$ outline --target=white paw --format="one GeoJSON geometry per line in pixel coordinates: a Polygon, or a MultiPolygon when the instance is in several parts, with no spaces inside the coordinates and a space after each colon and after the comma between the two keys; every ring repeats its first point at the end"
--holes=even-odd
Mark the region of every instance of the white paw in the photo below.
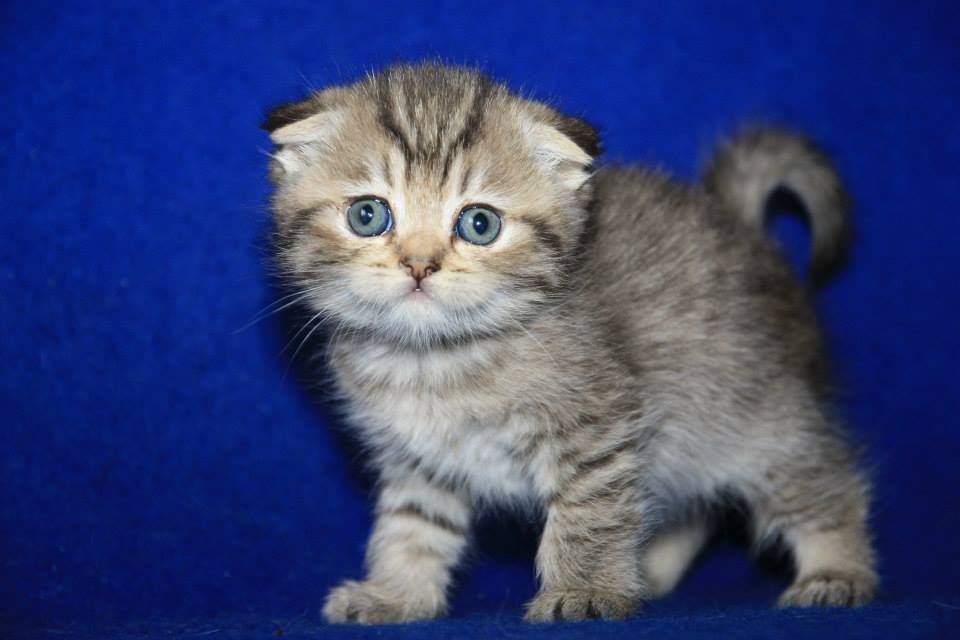
{"type": "Polygon", "coordinates": [[[797,580],[780,598],[777,604],[781,607],[854,607],[864,605],[873,599],[877,580],[872,574],[860,573],[828,572],[825,571],[797,580]]]}
{"type": "Polygon", "coordinates": [[[322,610],[324,618],[331,623],[388,624],[434,619],[444,613],[444,603],[436,594],[424,593],[399,594],[383,585],[368,581],[364,582],[348,581],[330,592],[322,610]]]}
{"type": "Polygon", "coordinates": [[[634,598],[619,594],[587,589],[588,590],[550,590],[539,593],[528,605],[524,619],[528,622],[577,621],[602,618],[615,620],[626,618],[634,612],[637,604],[634,598]]]}

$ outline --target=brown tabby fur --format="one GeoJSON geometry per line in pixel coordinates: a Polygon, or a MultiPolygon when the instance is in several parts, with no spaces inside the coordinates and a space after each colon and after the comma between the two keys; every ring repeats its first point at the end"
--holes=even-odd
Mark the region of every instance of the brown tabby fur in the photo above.
{"type": "Polygon", "coordinates": [[[869,484],[833,417],[821,334],[806,293],[763,233],[763,208],[773,188],[789,187],[807,204],[813,223],[816,273],[823,274],[841,250],[848,223],[844,192],[827,158],[801,137],[780,130],[751,130],[722,146],[700,187],[637,167],[594,167],[600,141],[590,125],[520,96],[472,70],[429,64],[391,68],[348,86],[331,88],[273,111],[265,125],[277,146],[271,168],[279,266],[319,322],[331,327],[328,361],[352,424],[367,445],[380,476],[376,527],[369,545],[367,579],[343,584],[328,596],[323,613],[330,622],[382,623],[428,619],[444,614],[452,570],[464,552],[474,514],[487,505],[516,503],[541,512],[546,523],[536,560],[542,588],[527,608],[528,621],[624,618],[644,599],[664,594],[673,587],[710,533],[712,505],[733,494],[747,504],[757,545],[780,541],[793,553],[797,577],[779,601],[784,606],[859,605],[872,599],[877,577],[867,528],[869,484]],[[502,233],[487,247],[470,244],[453,233],[458,213],[471,203],[488,205],[502,214],[502,233]],[[346,223],[345,209],[360,196],[377,196],[390,204],[394,226],[380,237],[358,237],[346,223]],[[433,267],[417,291],[408,266],[413,260],[433,267]]]}

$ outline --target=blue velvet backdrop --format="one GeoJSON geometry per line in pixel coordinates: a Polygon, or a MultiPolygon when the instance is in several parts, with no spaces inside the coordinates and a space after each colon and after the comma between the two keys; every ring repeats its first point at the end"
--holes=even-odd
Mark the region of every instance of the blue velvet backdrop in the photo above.
{"type": "MultiPolygon", "coordinates": [[[[960,620],[958,459],[960,264],[955,255],[957,171],[960,166],[960,7],[957,2],[805,1],[774,3],[490,3],[286,2],[4,2],[0,8],[0,361],[0,635],[96,638],[158,636],[266,637],[270,634],[359,637],[363,630],[323,627],[316,609],[325,590],[344,577],[357,577],[370,524],[364,484],[332,431],[333,420],[309,398],[283,354],[283,331],[276,317],[243,328],[272,298],[264,260],[267,137],[256,127],[269,107],[389,62],[433,57],[480,64],[494,74],[599,125],[611,159],[651,162],[691,178],[716,137],[745,119],[772,119],[808,131],[831,151],[856,200],[859,231],[853,264],[819,299],[848,392],[844,404],[854,431],[867,441],[878,484],[875,521],[884,581],[878,604],[859,611],[777,612],[768,609],[784,577],[757,571],[736,546],[718,544],[677,593],[628,623],[528,628],[519,623],[520,607],[533,593],[531,527],[499,520],[463,575],[449,621],[382,631],[404,637],[596,637],[608,634],[721,637],[837,634],[904,638],[944,632],[960,620]]],[[[775,228],[793,252],[803,252],[804,231],[788,222],[775,228]]]]}

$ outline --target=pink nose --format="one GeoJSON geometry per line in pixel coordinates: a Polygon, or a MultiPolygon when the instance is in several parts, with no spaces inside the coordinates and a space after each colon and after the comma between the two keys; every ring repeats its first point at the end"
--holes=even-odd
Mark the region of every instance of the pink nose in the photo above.
{"type": "Polygon", "coordinates": [[[439,266],[434,259],[417,256],[405,257],[400,261],[407,269],[410,274],[415,280],[418,288],[423,279],[440,270],[439,266]]]}

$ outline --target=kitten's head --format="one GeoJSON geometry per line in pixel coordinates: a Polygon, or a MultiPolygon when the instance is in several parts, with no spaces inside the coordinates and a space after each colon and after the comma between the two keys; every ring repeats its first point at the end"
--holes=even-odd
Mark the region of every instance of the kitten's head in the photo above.
{"type": "Polygon", "coordinates": [[[271,164],[280,266],[314,311],[330,321],[392,341],[424,346],[513,330],[556,299],[585,224],[591,165],[600,148],[596,133],[587,123],[562,115],[543,104],[520,98],[476,71],[435,65],[394,67],[352,85],[324,90],[301,102],[274,108],[264,124],[277,148],[271,164]]]}

